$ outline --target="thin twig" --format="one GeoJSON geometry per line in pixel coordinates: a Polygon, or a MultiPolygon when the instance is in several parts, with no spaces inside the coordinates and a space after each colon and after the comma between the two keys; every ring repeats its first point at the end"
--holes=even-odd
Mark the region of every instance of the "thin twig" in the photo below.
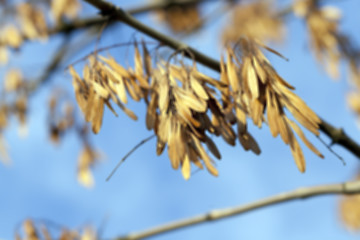
{"type": "Polygon", "coordinates": [[[344,159],[337,153],[333,150],[331,145],[329,145],[319,136],[317,136],[317,137],[322,144],[334,155],[342,162],[345,167],[346,163],[344,159]]]}
{"type": "Polygon", "coordinates": [[[214,210],[210,211],[210,212],[193,217],[177,221],[148,229],[148,230],[131,233],[127,235],[116,238],[116,240],[131,240],[142,239],[191,226],[199,224],[218,220],[240,215],[247,212],[262,208],[279,204],[285,202],[310,198],[310,197],[339,194],[344,195],[356,194],[360,193],[360,181],[353,181],[337,184],[323,185],[312,187],[302,188],[292,191],[283,193],[257,201],[247,204],[229,208],[214,210]]]}
{"type": "Polygon", "coordinates": [[[97,55],[98,49],[98,47],[100,43],[102,35],[109,23],[109,21],[105,21],[107,22],[104,22],[99,31],[95,45],[94,55],[97,55]]]}
{"type": "MultiPolygon", "coordinates": [[[[93,51],[81,58],[76,60],[70,64],[65,68],[65,70],[69,69],[70,66],[75,65],[81,62],[86,60],[89,57],[96,54],[94,53],[97,53],[102,52],[110,49],[115,48],[127,46],[134,45],[134,42],[132,41],[129,42],[119,43],[111,45],[105,47],[99,48],[93,51]]],[[[145,41],[147,45],[148,44],[154,44],[159,45],[159,43],[157,42],[145,41]]]]}
{"type": "MultiPolygon", "coordinates": [[[[100,10],[102,15],[109,16],[113,18],[123,22],[142,32],[164,44],[176,50],[179,49],[188,49],[192,52],[195,57],[196,61],[207,66],[208,67],[216,71],[220,71],[220,66],[219,62],[211,58],[182,42],[172,38],[153,29],[142,23],[133,17],[132,15],[108,2],[100,0],[83,0],[94,6],[100,10]]],[[[189,57],[189,54],[185,54],[189,57]]]]}
{"type": "Polygon", "coordinates": [[[154,135],[152,135],[146,138],[141,141],[130,150],[118,163],[106,179],[106,181],[109,181],[116,171],[127,158],[136,150],[145,143],[149,141],[150,140],[156,136],[154,135]]]}
{"type": "MultiPolygon", "coordinates": [[[[162,43],[175,50],[180,49],[187,49],[191,51],[196,61],[216,71],[220,72],[220,62],[202,53],[182,42],[172,38],[159,32],[155,30],[142,23],[123,10],[119,8],[108,2],[101,0],[84,0],[100,10],[103,15],[109,15],[127,24],[162,43]]],[[[360,145],[358,144],[352,139],[341,129],[336,128],[328,123],[322,119],[319,125],[321,131],[331,138],[334,144],[338,144],[342,146],[359,158],[360,158],[360,145]]],[[[192,57],[188,54],[186,54],[187,57],[192,57]]]]}

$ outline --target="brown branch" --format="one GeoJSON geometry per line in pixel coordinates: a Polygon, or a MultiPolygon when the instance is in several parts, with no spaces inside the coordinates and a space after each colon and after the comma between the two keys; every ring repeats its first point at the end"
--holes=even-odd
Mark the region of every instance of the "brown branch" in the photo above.
{"type": "MultiPolygon", "coordinates": [[[[106,16],[110,16],[115,19],[123,22],[142,32],[164,44],[176,50],[182,49],[186,49],[189,51],[185,51],[185,55],[192,58],[198,62],[216,71],[220,72],[220,65],[219,61],[215,60],[191,47],[182,42],[172,38],[159,32],[154,29],[147,26],[136,19],[128,13],[121,9],[108,2],[101,0],[84,0],[100,10],[102,14],[106,16]],[[192,52],[190,57],[189,52],[192,52]]],[[[334,144],[341,145],[356,156],[360,158],[360,145],[355,142],[355,141],[345,134],[343,130],[336,128],[324,120],[322,118],[322,121],[319,125],[321,131],[331,138],[334,144]]]]}
{"type": "Polygon", "coordinates": [[[214,221],[238,215],[251,211],[262,208],[279,204],[284,202],[288,202],[294,200],[299,200],[317,196],[330,195],[347,195],[360,193],[360,181],[354,181],[337,184],[323,185],[312,187],[302,188],[292,191],[283,193],[244,205],[237,206],[237,207],[214,210],[204,214],[166,224],[143,231],[136,232],[116,238],[116,240],[129,240],[142,239],[172,231],[198,224],[214,221]]]}
{"type": "MultiPolygon", "coordinates": [[[[173,6],[182,5],[182,6],[187,5],[199,3],[219,1],[221,0],[175,0],[171,1],[163,0],[155,2],[151,3],[148,3],[139,7],[132,8],[127,10],[128,13],[134,15],[168,8],[173,6]]],[[[77,30],[103,24],[105,22],[110,20],[102,17],[91,17],[86,19],[75,20],[69,23],[64,23],[53,28],[48,31],[48,35],[52,35],[60,33],[68,33],[77,30]]],[[[233,0],[226,0],[231,1],[233,0]]]]}
{"type": "Polygon", "coordinates": [[[102,15],[109,16],[113,19],[119,20],[136,29],[157,40],[163,44],[168,46],[176,50],[183,49],[188,49],[189,51],[185,51],[185,55],[191,57],[188,52],[192,52],[195,57],[195,60],[200,63],[216,71],[220,71],[220,65],[218,61],[209,57],[184,43],[159,32],[151,28],[137,20],[132,15],[108,2],[100,0],[83,0],[91,4],[100,10],[102,15]]]}
{"type": "Polygon", "coordinates": [[[359,158],[360,158],[360,145],[357,143],[351,138],[346,134],[343,128],[336,128],[323,119],[321,119],[320,130],[332,139],[331,145],[336,144],[341,145],[352,153],[359,158]]]}

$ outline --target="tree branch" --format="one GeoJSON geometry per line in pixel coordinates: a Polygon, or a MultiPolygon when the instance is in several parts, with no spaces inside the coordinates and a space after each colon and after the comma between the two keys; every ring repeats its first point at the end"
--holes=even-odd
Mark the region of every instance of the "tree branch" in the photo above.
{"type": "Polygon", "coordinates": [[[116,238],[116,240],[130,240],[141,239],[153,236],[198,224],[214,221],[238,215],[251,211],[262,208],[294,200],[299,200],[318,196],[340,194],[345,195],[356,194],[360,193],[360,181],[353,181],[337,184],[327,185],[323,185],[312,187],[302,188],[292,191],[283,193],[244,205],[237,206],[237,207],[214,210],[204,214],[166,224],[143,231],[140,231],[116,238]]]}
{"type": "MultiPolygon", "coordinates": [[[[164,0],[155,2],[148,3],[139,7],[132,8],[125,11],[133,15],[138,14],[147,13],[146,12],[164,9],[174,6],[181,5],[187,5],[199,3],[210,2],[221,1],[219,0],[175,0],[171,1],[164,0]]],[[[73,21],[69,23],[64,23],[49,30],[48,33],[50,35],[61,33],[67,33],[85,28],[102,24],[110,20],[102,17],[91,17],[87,18],[73,21]]],[[[225,0],[228,1],[234,1],[232,0],[225,0]]]]}
{"type": "MultiPolygon", "coordinates": [[[[112,18],[125,23],[166,45],[176,50],[183,49],[189,50],[184,52],[187,57],[193,57],[195,61],[196,61],[216,71],[220,72],[220,64],[218,60],[213,59],[182,42],[161,33],[152,28],[149,27],[136,19],[128,13],[121,9],[108,2],[101,0],[84,0],[100,10],[102,15],[111,16],[112,18]],[[189,51],[191,52],[191,56],[189,55],[189,51]]],[[[352,139],[341,129],[336,128],[324,120],[322,119],[319,125],[322,132],[332,139],[334,145],[335,144],[341,145],[356,156],[360,158],[360,145],[358,144],[352,139]]]]}
{"type": "Polygon", "coordinates": [[[321,119],[320,130],[332,139],[331,145],[336,144],[343,146],[345,148],[351,152],[360,159],[360,145],[358,144],[346,134],[343,128],[336,128],[323,119],[321,119]]]}
{"type": "MultiPolygon", "coordinates": [[[[147,26],[139,21],[130,14],[122,9],[117,7],[110,3],[105,1],[99,0],[84,0],[99,9],[102,15],[107,16],[122,22],[136,29],[157,40],[163,44],[168,46],[176,50],[185,49],[189,50],[195,58],[196,61],[216,71],[220,71],[220,65],[218,61],[209,57],[184,43],[168,36],[159,32],[154,29],[147,26]]],[[[187,57],[191,57],[188,52],[184,51],[187,57]]]]}

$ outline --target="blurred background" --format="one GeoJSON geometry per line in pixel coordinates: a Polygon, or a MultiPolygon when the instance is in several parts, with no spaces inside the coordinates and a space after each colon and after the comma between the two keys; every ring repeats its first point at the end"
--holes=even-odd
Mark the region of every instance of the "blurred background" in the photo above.
{"type": "MultiPolygon", "coordinates": [[[[74,34],[71,41],[81,43],[45,84],[31,96],[27,118],[27,134],[19,134],[19,122],[14,116],[3,135],[9,147],[8,152],[12,160],[10,166],[0,165],[0,197],[0,239],[11,239],[22,221],[27,218],[50,221],[71,228],[81,227],[87,224],[101,230],[101,239],[106,239],[214,210],[240,205],[301,187],[343,182],[353,179],[358,171],[359,159],[340,146],[335,145],[331,148],[345,160],[346,166],[316,138],[307,132],[307,136],[326,158],[322,160],[303,146],[308,169],[303,174],[298,171],[289,148],[278,138],[273,139],[266,124],[260,130],[250,122],[249,130],[259,143],[262,153],[259,157],[246,151],[238,144],[234,147],[229,146],[220,138],[213,138],[222,154],[222,160],[215,162],[220,174],[215,178],[206,171],[193,171],[191,178],[186,182],[179,171],[172,170],[166,151],[160,157],[155,154],[156,139],[143,145],[122,164],[110,181],[104,181],[120,159],[139,142],[153,133],[145,128],[145,104],[130,101],[128,106],[137,114],[138,120],[134,121],[118,110],[119,117],[115,117],[109,110],[105,110],[102,129],[97,135],[91,136],[92,146],[103,154],[103,160],[93,168],[95,184],[92,188],[86,188],[77,181],[77,160],[83,146],[74,132],[68,132],[57,145],[50,142],[48,123],[48,102],[54,87],[68,90],[69,97],[74,99],[70,75],[64,70],[67,65],[83,57],[95,49],[96,39],[88,43],[78,34],[74,34]]],[[[348,231],[341,220],[339,207],[340,196],[321,196],[305,200],[299,200],[269,207],[226,219],[187,228],[157,236],[152,239],[359,239],[359,233],[348,231]]],[[[346,104],[346,97],[351,87],[345,64],[341,61],[339,81],[332,81],[311,53],[306,26],[303,21],[290,14],[286,18],[286,37],[282,43],[268,44],[290,60],[286,61],[272,54],[267,55],[280,76],[296,87],[296,93],[320,116],[335,126],[344,128],[345,132],[355,140],[360,142],[356,117],[346,104]]],[[[138,19],[164,33],[174,36],[215,59],[221,59],[221,34],[231,15],[231,9],[216,16],[222,2],[211,1],[200,5],[199,10],[203,16],[215,16],[200,30],[185,36],[177,35],[153,13],[136,14],[138,19]]],[[[0,68],[1,77],[12,67],[20,67],[25,77],[34,78],[40,75],[62,41],[63,35],[49,37],[47,42],[25,43],[20,51],[11,53],[9,64],[0,68]]],[[[327,4],[338,7],[342,11],[341,31],[351,36],[355,43],[360,43],[360,35],[358,30],[360,2],[355,0],[339,1],[323,0],[327,4]]],[[[103,31],[98,46],[103,47],[136,39],[152,40],[122,23],[116,23],[103,31]]],[[[123,65],[132,63],[133,50],[130,46],[108,50],[123,65]]],[[[134,0],[112,2],[125,9],[132,9],[150,1],[134,0]]],[[[86,3],[82,3],[81,17],[96,16],[98,11],[86,3]]],[[[199,64],[199,70],[215,78],[219,78],[219,74],[199,64]]],[[[277,1],[278,8],[283,9],[293,1],[277,1]]],[[[322,133],[321,138],[327,143],[332,142],[322,133]]],[[[81,72],[83,62],[74,67],[81,72]]]]}

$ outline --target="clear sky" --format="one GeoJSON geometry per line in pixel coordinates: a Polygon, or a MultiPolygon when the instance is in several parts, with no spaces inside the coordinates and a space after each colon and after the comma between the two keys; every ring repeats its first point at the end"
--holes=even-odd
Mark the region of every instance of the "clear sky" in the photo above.
{"type": "MultiPolygon", "coordinates": [[[[266,125],[260,130],[250,124],[250,131],[258,141],[262,150],[260,157],[245,151],[239,145],[232,147],[225,145],[221,139],[214,139],[222,154],[222,160],[216,163],[220,175],[216,178],[204,171],[196,172],[188,182],[182,178],[180,171],[173,171],[166,153],[157,158],[155,151],[155,141],[150,141],[133,154],[120,168],[108,183],[104,180],[119,160],[138,142],[153,133],[146,130],[143,103],[130,103],[129,107],[135,111],[139,118],[136,123],[120,112],[118,119],[106,109],[101,132],[91,138],[96,146],[107,155],[106,160],[94,170],[96,184],[93,189],[82,188],[76,180],[76,161],[81,147],[74,134],[67,135],[59,147],[49,144],[46,126],[47,109],[46,104],[51,86],[62,85],[72,91],[70,77],[59,70],[52,83],[46,86],[32,98],[29,122],[29,135],[23,139],[18,136],[16,119],[5,133],[13,163],[10,167],[0,166],[0,239],[11,239],[16,226],[25,218],[46,219],[74,228],[88,223],[98,227],[104,222],[102,237],[109,238],[217,209],[239,205],[300,187],[334,183],[350,180],[358,168],[358,159],[339,146],[332,148],[346,160],[346,167],[314,137],[306,134],[325,156],[322,160],[303,147],[307,163],[307,171],[303,174],[298,172],[290,151],[279,138],[273,139],[266,125]]],[[[338,208],[339,196],[323,196],[305,200],[300,200],[266,208],[228,219],[184,229],[158,236],[152,239],[277,239],[359,239],[359,234],[349,233],[340,222],[338,208]]],[[[341,81],[335,82],[330,79],[315,60],[310,51],[304,24],[291,15],[288,25],[287,41],[284,46],[272,45],[291,61],[287,62],[275,56],[268,56],[280,75],[297,88],[296,92],[315,112],[335,126],[343,127],[351,137],[360,142],[359,132],[354,116],[346,105],[345,98],[349,88],[346,69],[341,67],[341,81]]],[[[220,55],[219,32],[227,18],[221,18],[199,34],[184,40],[192,46],[217,59],[220,55]]],[[[45,47],[39,44],[35,46],[26,45],[21,59],[18,55],[10,64],[25,66],[31,76],[40,72],[31,65],[44,63],[59,39],[54,42],[45,47]]],[[[336,4],[343,12],[342,28],[360,44],[359,23],[360,0],[346,0],[336,4]]],[[[110,32],[105,32],[100,46],[129,41],[135,31],[125,26],[119,25],[110,32]]],[[[164,26],[155,25],[152,17],[143,14],[139,19],[169,34],[164,26]]],[[[115,1],[125,7],[136,6],[143,1],[115,1]]],[[[126,56],[126,49],[119,49],[112,52],[118,60],[126,56]]],[[[93,46],[77,54],[72,61],[92,51],[93,46]]],[[[89,6],[84,8],[87,14],[96,14],[96,10],[89,6]]],[[[202,70],[214,77],[218,77],[217,73],[201,67],[202,70]]],[[[207,5],[205,11],[212,11],[217,5],[207,5]]],[[[322,138],[329,143],[329,138],[322,134],[322,138]]],[[[136,33],[135,37],[142,37],[141,33],[136,33]]]]}

